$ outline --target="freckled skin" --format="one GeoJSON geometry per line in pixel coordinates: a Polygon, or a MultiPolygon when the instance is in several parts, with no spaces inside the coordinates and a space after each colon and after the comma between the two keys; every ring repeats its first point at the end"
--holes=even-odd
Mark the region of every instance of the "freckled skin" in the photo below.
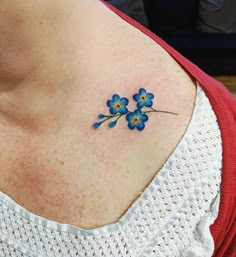
{"type": "MultiPolygon", "coordinates": [[[[99,177],[90,178],[92,184],[89,186],[83,183],[81,184],[77,174],[76,179],[71,175],[75,172],[68,165],[69,161],[63,161],[59,156],[66,152],[66,147],[62,151],[58,150],[62,147],[56,147],[56,144],[50,144],[53,148],[44,153],[41,139],[41,144],[29,137],[22,139],[24,143],[19,140],[16,148],[18,150],[16,155],[12,150],[11,154],[6,154],[6,156],[10,156],[11,168],[2,181],[0,180],[0,189],[7,194],[12,197],[14,201],[21,205],[31,212],[46,218],[58,221],[59,222],[71,224],[86,228],[92,228],[102,224],[106,221],[110,223],[104,215],[105,201],[101,198],[102,194],[106,196],[102,191],[103,185],[99,182],[103,179],[101,174],[95,175],[99,177]],[[3,182],[4,187],[1,187],[3,182]]],[[[11,144],[9,139],[8,144],[11,144]]]]}
{"type": "Polygon", "coordinates": [[[58,161],[62,166],[66,163],[65,162],[61,160],[62,161],[58,161]]]}
{"type": "Polygon", "coordinates": [[[8,182],[12,188],[14,188],[16,192],[14,194],[14,200],[32,212],[40,215],[49,219],[57,220],[61,222],[68,222],[68,220],[76,222],[76,221],[72,219],[71,213],[78,212],[77,221],[78,223],[78,216],[80,220],[83,219],[83,211],[85,207],[85,203],[83,199],[83,195],[78,194],[76,195],[77,201],[73,201],[74,197],[71,191],[67,182],[59,172],[55,171],[50,171],[45,167],[41,166],[41,168],[34,165],[34,168],[30,167],[29,163],[23,162],[19,166],[15,173],[14,177],[10,176],[8,182]],[[77,203],[75,206],[72,202],[77,203]]]}

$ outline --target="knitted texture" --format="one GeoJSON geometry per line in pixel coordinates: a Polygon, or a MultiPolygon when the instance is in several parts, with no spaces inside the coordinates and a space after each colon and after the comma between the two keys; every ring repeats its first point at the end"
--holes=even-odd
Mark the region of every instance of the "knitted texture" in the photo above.
{"type": "Polygon", "coordinates": [[[95,229],[85,230],[73,226],[50,221],[27,211],[6,195],[0,192],[0,257],[53,257],[51,256],[62,257],[68,256],[75,257],[157,257],[168,256],[175,257],[179,256],[184,257],[210,257],[214,249],[214,243],[209,228],[217,216],[220,191],[222,159],[222,145],[220,132],[216,118],[208,99],[202,89],[198,87],[195,106],[191,121],[185,134],[167,161],[138,199],[131,206],[118,222],[95,229]]]}
{"type": "Polygon", "coordinates": [[[211,77],[169,45],[163,40],[148,29],[107,3],[102,0],[99,0],[104,4],[113,12],[119,16],[122,19],[143,33],[167,51],[186,71],[186,72],[200,83],[210,102],[215,112],[221,133],[223,153],[221,190],[220,195],[220,202],[219,213],[217,218],[210,228],[215,244],[215,250],[213,256],[216,257],[235,257],[236,247],[236,168],[236,100],[226,87],[220,82],[211,77]]]}

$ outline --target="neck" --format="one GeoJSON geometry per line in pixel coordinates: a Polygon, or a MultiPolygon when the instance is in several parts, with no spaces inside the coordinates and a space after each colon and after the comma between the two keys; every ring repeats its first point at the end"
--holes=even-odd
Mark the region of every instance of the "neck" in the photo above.
{"type": "Polygon", "coordinates": [[[0,1],[0,31],[1,35],[0,42],[0,126],[3,122],[35,132],[46,133],[50,131],[53,134],[62,128],[70,128],[74,125],[78,129],[88,132],[95,120],[98,113],[104,111],[106,101],[115,93],[125,96],[136,92],[140,87],[144,87],[154,93],[158,93],[160,99],[169,92],[175,92],[169,88],[172,84],[166,74],[165,70],[175,67],[174,63],[164,51],[136,29],[129,25],[113,13],[98,0],[58,0],[56,6],[54,0],[40,1],[29,1],[12,0],[8,1],[0,1]]]}
{"type": "Polygon", "coordinates": [[[106,25],[107,18],[110,14],[101,2],[94,0],[58,0],[56,6],[54,0],[42,1],[29,1],[12,0],[8,1],[1,1],[0,6],[0,36],[0,114],[10,121],[21,126],[26,126],[32,129],[39,129],[52,127],[52,122],[60,125],[60,117],[65,120],[64,112],[74,111],[75,108],[80,108],[78,98],[80,97],[81,101],[92,93],[90,86],[92,81],[101,70],[101,65],[96,66],[105,55],[100,46],[105,46],[105,42],[106,38],[99,37],[98,33],[109,36],[112,28],[106,25]]]}

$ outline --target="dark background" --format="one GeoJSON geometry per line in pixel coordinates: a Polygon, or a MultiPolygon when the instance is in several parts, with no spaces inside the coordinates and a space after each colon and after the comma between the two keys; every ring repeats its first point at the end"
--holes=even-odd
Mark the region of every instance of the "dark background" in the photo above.
{"type": "MultiPolygon", "coordinates": [[[[198,30],[200,0],[106,0],[119,9],[148,28],[201,68],[209,74],[213,76],[232,75],[236,75],[236,33],[232,34],[220,32],[216,33],[210,33],[202,32],[198,30]]],[[[236,20],[236,9],[231,11],[235,16],[236,20]]],[[[224,0],[227,1],[235,1],[235,2],[231,2],[236,6],[236,3],[236,0],[224,0]]]]}

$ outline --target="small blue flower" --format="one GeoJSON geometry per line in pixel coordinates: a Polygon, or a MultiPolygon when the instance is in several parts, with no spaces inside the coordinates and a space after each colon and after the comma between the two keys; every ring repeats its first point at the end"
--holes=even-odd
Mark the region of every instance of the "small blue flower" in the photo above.
{"type": "Polygon", "coordinates": [[[125,107],[127,106],[129,102],[127,98],[123,97],[124,98],[119,98],[121,97],[117,94],[114,94],[112,97],[112,99],[107,101],[107,105],[110,109],[110,112],[113,116],[114,115],[118,113],[122,114],[122,115],[127,113],[128,111],[129,110],[125,107]]]}
{"type": "Polygon", "coordinates": [[[148,116],[146,114],[142,113],[140,109],[138,109],[133,112],[131,112],[126,115],[126,119],[128,122],[128,126],[130,129],[134,129],[136,128],[140,131],[144,129],[145,127],[145,122],[148,121],[148,116]]]}
{"type": "Polygon", "coordinates": [[[155,96],[151,93],[147,93],[145,89],[144,88],[140,88],[139,93],[134,95],[133,94],[133,98],[137,103],[137,107],[140,109],[144,107],[144,106],[149,107],[151,107],[153,104],[152,100],[154,97],[155,96]]]}

